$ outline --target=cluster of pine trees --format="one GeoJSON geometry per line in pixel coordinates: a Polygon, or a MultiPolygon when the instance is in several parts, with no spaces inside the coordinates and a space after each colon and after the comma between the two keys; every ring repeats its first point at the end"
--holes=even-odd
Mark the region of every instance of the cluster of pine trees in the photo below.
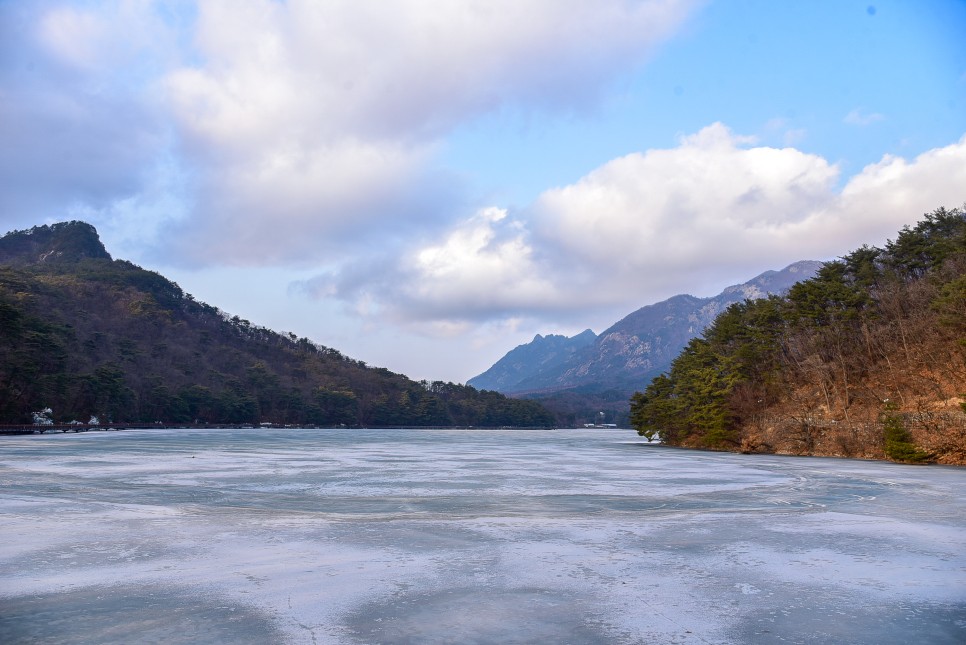
{"type": "Polygon", "coordinates": [[[631,423],[643,437],[659,435],[667,444],[730,450],[889,458],[899,461],[935,460],[946,463],[966,463],[966,271],[966,216],[962,209],[939,209],[913,227],[906,227],[882,248],[865,246],[823,267],[813,279],[796,284],[787,295],[735,304],[721,314],[702,336],[692,340],[667,371],[631,398],[631,423]]]}
{"type": "Polygon", "coordinates": [[[13,232],[0,239],[0,424],[31,423],[32,412],[51,408],[54,422],[87,421],[92,415],[109,422],[139,422],[235,424],[273,423],[277,424],[364,427],[379,426],[553,426],[553,417],[537,402],[514,400],[498,394],[451,383],[416,381],[382,368],[374,368],[304,338],[278,333],[199,302],[163,276],[122,260],[112,260],[90,225],[78,221],[13,232]]]}

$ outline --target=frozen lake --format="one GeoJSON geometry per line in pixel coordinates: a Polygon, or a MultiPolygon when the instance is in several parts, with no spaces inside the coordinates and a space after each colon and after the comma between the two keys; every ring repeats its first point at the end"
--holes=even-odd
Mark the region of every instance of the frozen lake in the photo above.
{"type": "Polygon", "coordinates": [[[640,643],[966,643],[966,469],[834,460],[686,452],[645,444],[630,430],[517,431],[147,430],[0,438],[0,642],[7,643],[640,643]]]}

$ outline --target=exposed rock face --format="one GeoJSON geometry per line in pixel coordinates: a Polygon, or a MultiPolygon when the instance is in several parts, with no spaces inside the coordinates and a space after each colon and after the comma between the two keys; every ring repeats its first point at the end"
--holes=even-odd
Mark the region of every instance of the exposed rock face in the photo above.
{"type": "Polygon", "coordinates": [[[731,286],[715,297],[699,298],[689,295],[678,295],[661,302],[645,306],[630,314],[597,336],[588,330],[573,338],[537,335],[531,343],[517,347],[484,373],[467,381],[475,387],[513,394],[557,391],[577,388],[594,391],[615,390],[631,393],[642,388],[649,380],[666,369],[691,338],[697,336],[725,309],[733,303],[784,292],[795,283],[813,276],[823,263],[813,261],[799,261],[779,271],[768,271],[742,284],[731,286]]]}

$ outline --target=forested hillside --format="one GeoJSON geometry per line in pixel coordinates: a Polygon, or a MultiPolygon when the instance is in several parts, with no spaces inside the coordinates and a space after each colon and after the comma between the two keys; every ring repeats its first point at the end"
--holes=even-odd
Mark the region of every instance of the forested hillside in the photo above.
{"type": "Polygon", "coordinates": [[[71,222],[12,232],[0,239],[0,423],[30,423],[32,412],[51,407],[56,422],[87,421],[92,415],[113,422],[220,423],[260,423],[363,426],[411,425],[416,426],[548,426],[554,424],[551,415],[535,402],[509,399],[500,394],[446,382],[416,382],[382,368],[373,368],[305,338],[277,333],[198,301],[163,276],[122,260],[112,260],[90,224],[71,222]]]}
{"type": "Polygon", "coordinates": [[[966,464],[966,225],[966,214],[960,209],[938,209],[914,227],[906,227],[882,248],[865,246],[836,261],[825,264],[815,277],[794,286],[786,296],[733,304],[700,337],[692,340],[668,370],[631,399],[632,424],[642,436],[660,435],[666,444],[740,451],[845,456],[966,464]]]}

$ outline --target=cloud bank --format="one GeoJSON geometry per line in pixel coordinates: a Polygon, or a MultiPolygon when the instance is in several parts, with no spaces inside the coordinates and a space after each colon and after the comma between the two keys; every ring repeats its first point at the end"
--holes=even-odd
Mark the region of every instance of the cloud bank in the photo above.
{"type": "Polygon", "coordinates": [[[194,44],[202,62],[171,71],[163,82],[185,155],[199,172],[196,214],[184,227],[192,232],[190,253],[208,261],[250,263],[311,260],[386,236],[439,224],[457,206],[459,189],[453,177],[431,167],[439,139],[459,123],[509,104],[549,110],[578,110],[594,104],[604,86],[621,70],[638,62],[686,16],[689,2],[610,2],[539,0],[437,2],[414,0],[380,3],[247,0],[243,2],[216,0],[200,3],[194,44]]]}
{"type": "Polygon", "coordinates": [[[831,259],[867,243],[880,244],[917,216],[941,206],[962,205],[966,183],[966,137],[952,145],[929,151],[911,160],[888,156],[864,169],[838,190],[839,169],[823,158],[791,148],[760,147],[750,138],[736,135],[718,122],[682,139],[677,147],[636,153],[610,161],[571,185],[545,191],[529,208],[513,215],[497,208],[483,209],[434,241],[414,249],[375,271],[322,277],[309,286],[350,302],[359,299],[379,304],[379,313],[410,321],[480,322],[518,317],[547,318],[592,307],[639,306],[689,289],[696,284],[724,285],[800,259],[831,259]]]}
{"type": "Polygon", "coordinates": [[[158,242],[171,260],[197,264],[261,265],[318,261],[319,256],[347,255],[372,242],[430,230],[449,219],[462,200],[460,182],[433,163],[441,139],[456,126],[505,107],[555,113],[592,110],[610,82],[636,66],[692,12],[695,0],[488,0],[360,2],[352,0],[205,0],[191,1],[113,0],[79,5],[43,0],[35,3],[0,3],[0,138],[0,206],[27,221],[60,219],[73,213],[126,228],[145,237],[166,233],[158,242]]]}

